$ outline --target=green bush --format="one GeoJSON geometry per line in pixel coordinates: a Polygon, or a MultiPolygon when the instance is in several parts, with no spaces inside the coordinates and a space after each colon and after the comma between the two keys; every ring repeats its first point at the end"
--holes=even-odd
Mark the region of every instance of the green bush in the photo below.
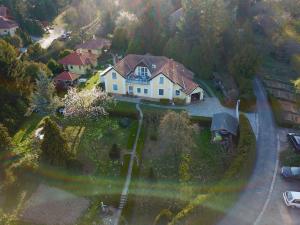
{"type": "Polygon", "coordinates": [[[160,103],[164,105],[169,105],[170,104],[170,100],[168,99],[160,99],[160,103]]]}
{"type": "Polygon", "coordinates": [[[121,102],[117,102],[117,104],[113,107],[109,109],[108,108],[108,112],[111,116],[122,117],[127,117],[131,118],[136,119],[139,117],[138,110],[137,112],[136,107],[134,103],[121,102]]]}
{"type": "Polygon", "coordinates": [[[185,99],[175,98],[174,101],[175,105],[185,105],[186,103],[185,99]]]}

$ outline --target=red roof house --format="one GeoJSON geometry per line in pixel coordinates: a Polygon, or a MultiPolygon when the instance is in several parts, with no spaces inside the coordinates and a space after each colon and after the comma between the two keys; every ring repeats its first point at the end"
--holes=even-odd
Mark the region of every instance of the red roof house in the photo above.
{"type": "Polygon", "coordinates": [[[55,77],[54,80],[54,82],[57,88],[65,89],[76,84],[78,79],[80,76],[76,74],[66,71],[63,72],[55,77]]]}
{"type": "Polygon", "coordinates": [[[0,16],[0,35],[9,35],[14,36],[16,31],[17,30],[19,26],[18,25],[15,21],[9,19],[2,16],[0,16]]]}
{"type": "Polygon", "coordinates": [[[98,55],[99,57],[102,53],[103,49],[109,49],[111,46],[111,41],[107,39],[101,38],[94,39],[96,38],[94,38],[82,44],[76,46],[77,51],[80,52],[92,53],[98,55]]]}
{"type": "Polygon", "coordinates": [[[73,52],[72,53],[63,58],[64,59],[59,60],[59,63],[63,65],[66,70],[68,70],[73,73],[78,74],[80,75],[85,74],[90,70],[97,66],[97,56],[93,54],[89,53],[85,53],[73,52]]]}

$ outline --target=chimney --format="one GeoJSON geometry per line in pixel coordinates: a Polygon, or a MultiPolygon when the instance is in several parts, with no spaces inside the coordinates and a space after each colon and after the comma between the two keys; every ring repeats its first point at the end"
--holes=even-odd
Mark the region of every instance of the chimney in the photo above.
{"type": "Polygon", "coordinates": [[[239,112],[240,100],[238,100],[236,106],[236,117],[239,123],[239,112]]]}

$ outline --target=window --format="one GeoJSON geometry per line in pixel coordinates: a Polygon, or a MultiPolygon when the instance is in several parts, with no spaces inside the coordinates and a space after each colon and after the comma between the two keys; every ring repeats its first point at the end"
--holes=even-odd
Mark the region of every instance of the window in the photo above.
{"type": "Polygon", "coordinates": [[[144,78],[148,77],[148,69],[145,67],[138,67],[138,75],[144,78]]]}
{"type": "Polygon", "coordinates": [[[71,64],[70,68],[73,69],[73,66],[71,64]]]}
{"type": "Polygon", "coordinates": [[[164,84],[164,77],[160,77],[159,83],[162,84],[164,84]]]}
{"type": "Polygon", "coordinates": [[[112,79],[116,80],[117,79],[117,75],[114,71],[112,74],[112,79]]]}
{"type": "Polygon", "coordinates": [[[137,88],[137,93],[141,93],[141,88],[137,88]]]}
{"type": "Polygon", "coordinates": [[[117,84],[113,84],[113,89],[114,91],[118,91],[118,85],[117,84]]]}
{"type": "Polygon", "coordinates": [[[164,89],[159,89],[159,95],[162,96],[164,95],[164,89]]]}
{"type": "Polygon", "coordinates": [[[144,89],[144,94],[148,94],[148,89],[144,89]]]}
{"type": "Polygon", "coordinates": [[[176,90],[176,96],[179,96],[180,94],[180,90],[176,90]]]}

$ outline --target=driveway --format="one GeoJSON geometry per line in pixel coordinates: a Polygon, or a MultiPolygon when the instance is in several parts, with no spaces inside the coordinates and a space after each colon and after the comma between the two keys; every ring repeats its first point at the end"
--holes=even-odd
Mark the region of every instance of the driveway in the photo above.
{"type": "MultiPolygon", "coordinates": [[[[266,94],[262,85],[257,79],[254,83],[254,88],[257,99],[257,116],[259,127],[258,125],[257,148],[257,158],[254,170],[247,187],[241,195],[239,200],[222,221],[220,221],[219,225],[260,225],[262,221],[265,221],[266,212],[269,208],[270,203],[276,182],[276,177],[278,165],[278,149],[279,141],[277,137],[277,128],[276,128],[272,112],[267,99],[266,94]]],[[[270,223],[267,225],[272,225],[275,223],[270,223]]],[[[278,223],[282,225],[286,223],[278,223]]]]}

